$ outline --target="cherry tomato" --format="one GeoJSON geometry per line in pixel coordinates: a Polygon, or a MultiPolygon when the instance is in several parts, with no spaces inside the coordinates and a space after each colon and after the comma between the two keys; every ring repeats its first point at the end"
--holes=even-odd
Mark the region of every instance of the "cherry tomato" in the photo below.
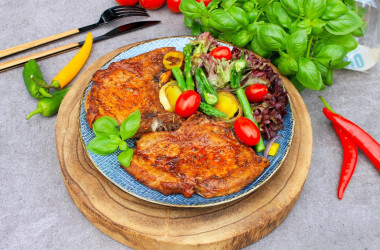
{"type": "Polygon", "coordinates": [[[175,13],[180,13],[179,7],[181,0],[167,0],[167,5],[170,10],[175,13]]]}
{"type": "Polygon", "coordinates": [[[186,118],[190,116],[196,112],[199,106],[201,99],[200,95],[196,92],[192,90],[188,90],[184,92],[178,97],[178,98],[176,102],[175,109],[175,113],[176,113],[181,116],[181,117],[186,118]]]}
{"type": "Polygon", "coordinates": [[[132,6],[138,3],[139,0],[114,0],[121,5],[132,6]]]}
{"type": "Polygon", "coordinates": [[[235,132],[238,138],[244,143],[250,146],[255,146],[260,140],[260,132],[257,126],[249,119],[245,117],[240,117],[235,121],[234,126],[235,132]]]}
{"type": "Polygon", "coordinates": [[[157,9],[161,7],[165,4],[165,0],[139,0],[139,4],[144,8],[150,10],[152,10],[157,9]]]}
{"type": "Polygon", "coordinates": [[[265,85],[261,84],[255,84],[250,86],[246,89],[245,93],[249,102],[254,103],[262,102],[265,95],[269,92],[267,87],[265,85]]]}
{"type": "Polygon", "coordinates": [[[224,46],[220,46],[213,49],[210,53],[210,55],[217,59],[220,59],[225,58],[226,60],[230,60],[232,56],[231,51],[228,47],[224,46]]]}
{"type": "Polygon", "coordinates": [[[211,3],[212,0],[195,0],[199,3],[200,2],[204,2],[205,6],[207,7],[209,3],[211,3]]]}

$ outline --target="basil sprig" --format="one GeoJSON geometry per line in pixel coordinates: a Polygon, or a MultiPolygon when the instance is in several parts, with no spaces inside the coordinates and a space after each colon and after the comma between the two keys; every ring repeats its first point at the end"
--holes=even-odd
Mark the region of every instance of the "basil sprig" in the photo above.
{"type": "Polygon", "coordinates": [[[300,91],[306,88],[317,90],[323,90],[325,85],[332,85],[332,70],[343,68],[350,63],[344,60],[347,53],[358,46],[355,36],[362,36],[365,32],[367,25],[363,19],[366,13],[366,9],[358,5],[352,0],[221,0],[214,0],[206,7],[202,1],[190,0],[181,0],[180,9],[184,15],[186,27],[191,28],[193,35],[198,35],[202,32],[209,31],[212,36],[252,50],[261,56],[269,58],[279,69],[282,74],[288,76],[300,91]]]}
{"type": "Polygon", "coordinates": [[[93,127],[93,131],[96,136],[93,140],[90,141],[86,147],[90,151],[99,155],[108,155],[114,152],[118,149],[122,150],[118,156],[118,160],[124,167],[128,167],[132,159],[133,154],[133,150],[129,148],[125,140],[131,138],[137,131],[139,127],[141,120],[141,115],[139,109],[131,114],[124,120],[120,126],[116,120],[110,117],[105,116],[98,119],[94,122],[93,127]]]}

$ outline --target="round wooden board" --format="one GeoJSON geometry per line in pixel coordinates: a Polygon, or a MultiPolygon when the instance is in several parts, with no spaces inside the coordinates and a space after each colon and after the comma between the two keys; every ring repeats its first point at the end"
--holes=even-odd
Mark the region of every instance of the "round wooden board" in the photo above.
{"type": "Polygon", "coordinates": [[[218,248],[229,249],[238,249],[256,242],[271,232],[283,221],[294,206],[298,198],[306,179],[311,159],[312,149],[312,132],[310,118],[302,98],[290,82],[284,78],[283,82],[292,100],[295,126],[292,144],[287,157],[275,175],[255,192],[241,199],[219,206],[200,208],[181,208],[169,207],[146,202],[126,193],[114,185],[101,174],[88,158],[81,141],[78,120],[81,100],[84,91],[94,72],[104,65],[118,54],[137,44],[132,44],[109,53],[94,63],[81,74],[75,82],[62,103],[57,117],[56,134],[57,151],[64,182],[71,197],[78,208],[96,227],[114,239],[130,247],[138,249],[214,249],[218,248]]]}

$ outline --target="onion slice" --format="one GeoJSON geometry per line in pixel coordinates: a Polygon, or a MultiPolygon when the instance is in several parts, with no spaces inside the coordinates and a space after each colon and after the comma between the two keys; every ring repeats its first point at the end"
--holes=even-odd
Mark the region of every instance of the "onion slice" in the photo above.
{"type": "Polygon", "coordinates": [[[267,158],[269,150],[273,143],[278,139],[282,137],[282,135],[277,135],[271,139],[267,144],[264,152],[263,155],[264,158],[267,158]]]}

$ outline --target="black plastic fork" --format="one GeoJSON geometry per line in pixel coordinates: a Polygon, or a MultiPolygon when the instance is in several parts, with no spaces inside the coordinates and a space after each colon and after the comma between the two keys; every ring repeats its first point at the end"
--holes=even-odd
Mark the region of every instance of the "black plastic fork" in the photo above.
{"type": "Polygon", "coordinates": [[[54,41],[76,34],[88,31],[100,26],[125,17],[136,16],[149,16],[149,15],[144,8],[133,6],[116,6],[110,8],[106,10],[102,13],[98,22],[90,25],[79,28],[74,29],[54,35],[24,44],[20,45],[0,51],[0,59],[10,55],[13,55],[20,52],[46,44],[50,42],[54,41]]]}
{"type": "Polygon", "coordinates": [[[102,13],[100,18],[98,22],[84,27],[78,28],[79,33],[87,31],[100,26],[125,17],[134,16],[149,16],[149,15],[144,8],[135,6],[116,6],[106,10],[102,13]]]}

